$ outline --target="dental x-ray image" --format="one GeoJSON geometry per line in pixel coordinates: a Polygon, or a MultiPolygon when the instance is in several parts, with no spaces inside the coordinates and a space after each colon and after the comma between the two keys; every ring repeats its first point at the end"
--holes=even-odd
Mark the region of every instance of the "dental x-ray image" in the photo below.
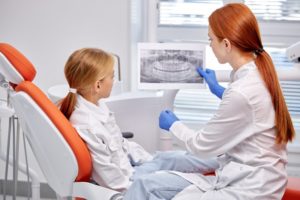
{"type": "Polygon", "coordinates": [[[151,89],[151,84],[155,85],[159,88],[169,89],[184,88],[189,88],[189,84],[198,84],[198,88],[204,82],[203,78],[199,76],[196,70],[197,67],[201,67],[203,70],[204,62],[205,48],[199,44],[165,43],[144,43],[139,45],[139,68],[140,66],[139,74],[139,81],[143,86],[148,85],[151,89]]]}

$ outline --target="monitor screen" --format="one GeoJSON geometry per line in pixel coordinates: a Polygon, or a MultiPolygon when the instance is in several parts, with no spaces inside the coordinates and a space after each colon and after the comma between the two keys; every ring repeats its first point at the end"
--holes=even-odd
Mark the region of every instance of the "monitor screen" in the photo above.
{"type": "Polygon", "coordinates": [[[205,51],[206,45],[197,43],[138,43],[138,89],[186,89],[203,88],[205,85],[204,79],[196,72],[197,67],[205,68],[205,51]]]}

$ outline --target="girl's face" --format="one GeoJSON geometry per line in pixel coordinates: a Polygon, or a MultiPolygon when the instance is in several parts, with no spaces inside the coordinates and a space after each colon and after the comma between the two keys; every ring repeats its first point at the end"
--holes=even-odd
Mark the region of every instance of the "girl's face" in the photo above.
{"type": "Polygon", "coordinates": [[[98,101],[102,98],[106,98],[109,97],[111,92],[114,80],[114,72],[113,70],[104,78],[100,79],[100,76],[99,78],[93,85],[90,89],[91,89],[90,92],[88,92],[84,94],[82,94],[85,99],[95,104],[96,105],[98,105],[98,101]]]}
{"type": "Polygon", "coordinates": [[[109,97],[111,92],[114,81],[114,70],[113,70],[103,79],[98,81],[97,85],[99,97],[99,99],[101,98],[105,98],[109,97]]]}
{"type": "Polygon", "coordinates": [[[211,28],[209,27],[208,31],[208,35],[210,43],[210,47],[211,47],[215,55],[218,60],[219,63],[222,64],[227,63],[227,61],[226,54],[227,56],[226,49],[226,44],[224,40],[222,40],[220,41],[213,32],[211,28]]]}

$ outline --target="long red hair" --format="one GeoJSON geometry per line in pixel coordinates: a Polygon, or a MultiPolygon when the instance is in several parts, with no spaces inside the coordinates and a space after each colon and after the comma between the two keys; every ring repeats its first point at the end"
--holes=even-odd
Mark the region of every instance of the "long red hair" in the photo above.
{"type": "Polygon", "coordinates": [[[214,11],[209,18],[209,25],[216,36],[221,40],[226,38],[236,47],[243,52],[253,52],[256,56],[255,62],[268,90],[271,96],[273,105],[275,112],[275,125],[277,130],[276,141],[278,144],[285,143],[292,141],[295,135],[295,131],[293,125],[280,85],[274,65],[270,56],[263,48],[259,29],[257,21],[254,15],[246,5],[239,3],[231,3],[233,4],[228,4],[214,11]]]}

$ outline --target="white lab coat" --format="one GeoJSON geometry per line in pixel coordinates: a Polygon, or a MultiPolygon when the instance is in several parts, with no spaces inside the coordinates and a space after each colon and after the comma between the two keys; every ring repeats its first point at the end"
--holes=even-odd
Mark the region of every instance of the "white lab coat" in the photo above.
{"type": "Polygon", "coordinates": [[[216,170],[216,176],[207,176],[174,172],[194,183],[177,195],[173,200],[202,200],[206,199],[215,200],[279,200],[283,195],[287,181],[285,166],[287,162],[286,145],[279,145],[275,144],[276,131],[274,121],[275,114],[269,93],[262,80],[254,62],[250,62],[239,68],[236,72],[231,74],[232,81],[224,93],[219,108],[213,118],[199,131],[194,131],[185,126],[182,122],[178,121],[171,126],[170,131],[178,138],[185,143],[187,149],[202,158],[217,156],[220,168],[216,170]]]}
{"type": "Polygon", "coordinates": [[[86,100],[81,96],[77,94],[77,103],[75,109],[70,118],[70,122],[76,129],[87,145],[91,154],[93,165],[92,178],[100,185],[113,189],[121,191],[126,189],[131,185],[130,178],[135,170],[130,163],[129,157],[136,163],[142,163],[152,159],[152,156],[139,145],[122,137],[122,133],[117,125],[113,114],[102,100],[98,101],[98,106],[86,100]]]}

